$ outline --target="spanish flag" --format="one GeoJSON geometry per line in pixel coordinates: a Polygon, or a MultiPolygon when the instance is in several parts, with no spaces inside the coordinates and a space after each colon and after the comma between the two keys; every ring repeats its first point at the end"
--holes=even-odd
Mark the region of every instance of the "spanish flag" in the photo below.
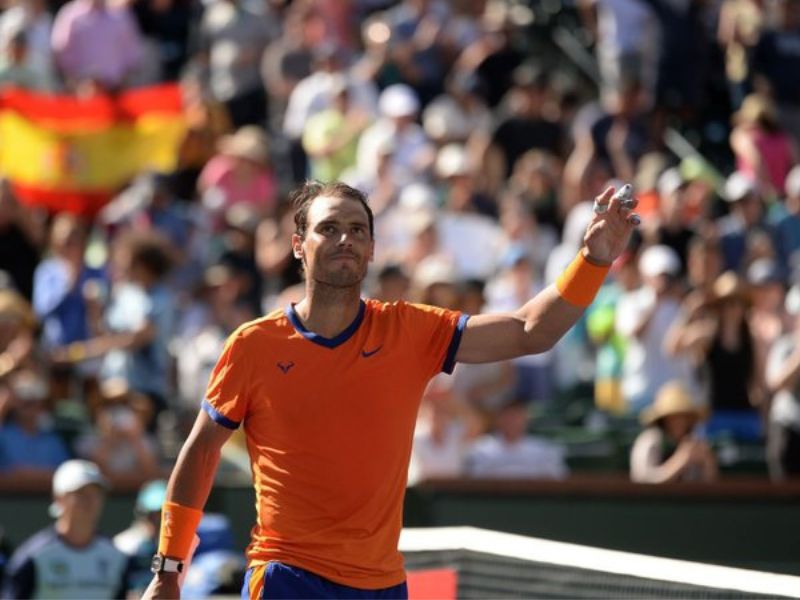
{"type": "Polygon", "coordinates": [[[178,150],[186,129],[179,86],[168,84],[129,91],[114,97],[104,95],[87,98],[42,94],[15,89],[0,92],[0,173],[10,180],[20,200],[25,204],[43,206],[52,211],[68,211],[92,216],[123,186],[139,173],[147,170],[167,172],[175,168],[178,150]]]}

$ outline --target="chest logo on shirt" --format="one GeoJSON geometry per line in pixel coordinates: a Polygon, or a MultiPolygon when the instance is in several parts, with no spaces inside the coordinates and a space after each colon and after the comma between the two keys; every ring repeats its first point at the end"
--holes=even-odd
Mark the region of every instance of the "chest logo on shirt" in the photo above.
{"type": "Polygon", "coordinates": [[[361,353],[363,358],[368,358],[374,355],[380,351],[382,349],[382,345],[381,345],[370,351],[364,350],[363,349],[361,353]]]}
{"type": "Polygon", "coordinates": [[[285,374],[287,374],[290,369],[295,365],[295,363],[291,361],[287,362],[279,362],[277,363],[277,367],[285,374]]]}

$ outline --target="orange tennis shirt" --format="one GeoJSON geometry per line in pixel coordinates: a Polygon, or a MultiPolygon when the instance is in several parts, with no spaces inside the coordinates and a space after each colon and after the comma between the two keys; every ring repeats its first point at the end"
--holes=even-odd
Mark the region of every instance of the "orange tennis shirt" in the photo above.
{"type": "Polygon", "coordinates": [[[403,561],[397,547],[402,524],[402,508],[417,411],[426,383],[440,371],[450,372],[468,316],[458,312],[401,302],[392,304],[362,300],[356,320],[336,338],[324,338],[306,330],[291,306],[241,326],[229,339],[211,377],[204,408],[217,423],[232,429],[244,425],[256,492],[257,520],[246,555],[251,566],[277,560],[307,570],[338,583],[367,590],[394,586],[405,580],[403,561]]]}

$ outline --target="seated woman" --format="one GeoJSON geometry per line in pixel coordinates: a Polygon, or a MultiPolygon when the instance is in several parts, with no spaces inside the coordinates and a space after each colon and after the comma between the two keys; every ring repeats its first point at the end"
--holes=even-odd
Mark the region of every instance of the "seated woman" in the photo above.
{"type": "Polygon", "coordinates": [[[632,447],[630,459],[630,475],[632,481],[640,483],[666,483],[678,481],[711,481],[717,478],[717,461],[708,443],[697,435],[697,427],[704,417],[705,411],[695,403],[681,383],[672,380],[661,387],[652,406],[641,413],[641,421],[646,427],[637,437],[632,447]]]}

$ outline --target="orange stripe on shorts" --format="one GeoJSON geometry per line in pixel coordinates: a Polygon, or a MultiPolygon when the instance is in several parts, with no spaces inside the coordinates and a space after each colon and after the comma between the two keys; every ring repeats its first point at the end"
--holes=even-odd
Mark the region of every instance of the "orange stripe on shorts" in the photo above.
{"type": "Polygon", "coordinates": [[[264,577],[267,564],[262,564],[253,567],[249,581],[249,596],[250,600],[258,600],[262,597],[262,593],[264,584],[264,577]]]}

